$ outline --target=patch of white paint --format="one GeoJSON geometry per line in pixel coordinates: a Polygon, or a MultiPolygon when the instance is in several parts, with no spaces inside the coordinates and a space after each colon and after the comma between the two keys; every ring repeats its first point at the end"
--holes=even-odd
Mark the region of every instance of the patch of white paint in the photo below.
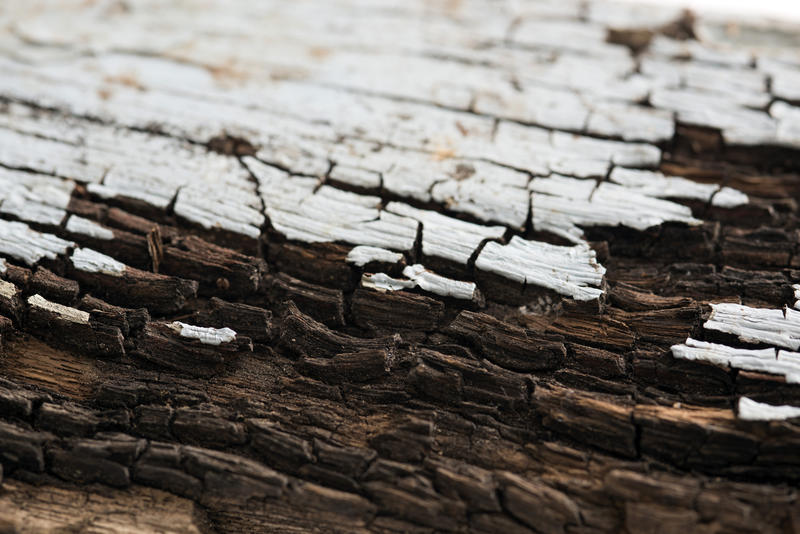
{"type": "Polygon", "coordinates": [[[0,253],[17,259],[31,266],[37,264],[42,258],[55,259],[58,255],[66,253],[69,247],[74,246],[72,242],[61,239],[53,235],[38,232],[33,230],[24,223],[20,222],[0,220],[0,253]]]}
{"type": "Polygon", "coordinates": [[[70,259],[74,267],[78,270],[91,273],[100,273],[107,274],[112,276],[121,277],[127,268],[126,265],[110,257],[90,249],[84,248],[76,248],[70,259]]]}
{"type": "Polygon", "coordinates": [[[347,254],[346,261],[359,267],[362,267],[372,262],[377,262],[393,264],[400,262],[403,258],[403,255],[383,248],[367,246],[356,246],[347,254]]]}
{"type": "Polygon", "coordinates": [[[403,280],[394,278],[384,273],[367,274],[366,273],[362,275],[361,283],[363,287],[374,289],[380,291],[394,291],[404,289],[409,289],[415,287],[415,283],[409,280],[403,280]]]}
{"type": "Polygon", "coordinates": [[[547,288],[580,301],[596,300],[603,292],[600,287],[606,269],[596,261],[596,253],[584,242],[571,247],[553,245],[537,241],[530,241],[514,236],[506,246],[496,242],[488,242],[479,255],[475,263],[477,269],[497,274],[521,284],[528,284],[547,288]]]}
{"type": "Polygon", "coordinates": [[[112,230],[103,226],[96,222],[85,218],[74,215],[71,215],[67,221],[66,228],[68,232],[84,235],[95,239],[110,240],[114,238],[114,234],[112,230]]]}
{"type": "Polygon", "coordinates": [[[7,299],[11,299],[20,292],[18,288],[12,283],[0,279],[0,297],[7,299]]]}
{"type": "Polygon", "coordinates": [[[684,344],[675,345],[671,347],[672,353],[675,358],[697,361],[705,361],[721,367],[774,374],[784,377],[787,383],[800,383],[800,361],[794,361],[790,358],[785,356],[781,357],[774,348],[760,349],[745,349],[730,347],[725,345],[699,341],[688,337],[684,344]]]}
{"type": "Polygon", "coordinates": [[[729,303],[712,304],[712,313],[704,325],[706,329],[718,331],[735,335],[742,341],[752,343],[766,343],[795,350],[800,349],[800,312],[790,309],[769,309],[755,308],[729,303]]]}
{"type": "Polygon", "coordinates": [[[470,300],[474,297],[476,289],[476,283],[454,280],[437,274],[426,269],[423,265],[416,264],[406,267],[403,271],[403,275],[407,277],[423,290],[432,293],[442,296],[447,297],[465,300],[470,300]]]}
{"type": "Polygon", "coordinates": [[[174,330],[182,337],[190,339],[197,339],[203,344],[218,346],[223,343],[228,343],[236,340],[236,331],[226,327],[220,329],[209,327],[201,327],[187,324],[179,321],[175,321],[168,326],[174,330]]]}
{"type": "Polygon", "coordinates": [[[738,418],[742,420],[751,421],[768,421],[785,420],[800,417],[800,407],[786,405],[776,406],[758,402],[746,397],[740,397],[738,407],[738,418]]]}
{"type": "Polygon", "coordinates": [[[89,324],[90,313],[49,301],[38,294],[29,297],[28,302],[29,306],[35,307],[48,312],[56,314],[62,319],[70,322],[82,324],[89,324]]]}

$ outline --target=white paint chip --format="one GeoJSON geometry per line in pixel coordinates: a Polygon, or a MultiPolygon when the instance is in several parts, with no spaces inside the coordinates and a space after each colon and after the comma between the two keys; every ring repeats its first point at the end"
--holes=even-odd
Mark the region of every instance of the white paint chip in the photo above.
{"type": "Polygon", "coordinates": [[[703,328],[735,335],[743,342],[756,343],[766,343],[795,350],[800,349],[800,312],[790,309],[769,309],[755,308],[729,303],[712,304],[712,313],[703,328]]]}
{"type": "Polygon", "coordinates": [[[465,300],[470,300],[475,296],[476,286],[474,283],[455,280],[439,275],[426,269],[423,265],[416,264],[406,267],[403,271],[403,275],[407,277],[423,290],[432,293],[442,296],[447,297],[465,300]]]}
{"type": "Polygon", "coordinates": [[[69,247],[74,246],[72,242],[64,240],[50,234],[41,233],[31,229],[25,223],[0,220],[0,253],[18,259],[30,266],[37,264],[42,258],[55,259],[58,255],[66,253],[69,247]]]}
{"type": "Polygon", "coordinates": [[[226,327],[220,329],[209,327],[202,327],[191,325],[176,321],[168,325],[182,337],[192,339],[196,339],[204,344],[217,346],[221,344],[230,342],[236,340],[236,331],[226,327]]]}
{"type": "Polygon", "coordinates": [[[260,210],[247,204],[256,200],[255,190],[249,194],[239,195],[235,194],[232,188],[219,188],[211,193],[208,186],[199,184],[185,187],[181,189],[177,196],[174,208],[175,214],[201,226],[206,229],[223,229],[255,239],[259,237],[261,232],[260,228],[264,221],[264,217],[260,210]]]}
{"type": "Polygon", "coordinates": [[[90,313],[49,301],[38,294],[31,296],[28,300],[28,305],[57,315],[62,319],[70,322],[82,324],[89,324],[90,313]]]}
{"type": "Polygon", "coordinates": [[[84,248],[77,248],[73,253],[70,259],[75,269],[86,272],[93,273],[101,273],[119,277],[124,273],[127,268],[125,264],[118,261],[110,257],[90,249],[84,248]]]}
{"type": "Polygon", "coordinates": [[[714,206],[726,208],[731,208],[747,204],[749,200],[746,194],[734,189],[727,187],[720,188],[717,184],[703,184],[682,177],[672,176],[666,176],[659,172],[616,167],[611,171],[610,180],[637,193],[656,198],[696,199],[705,202],[711,201],[714,206]]]}
{"type": "Polygon", "coordinates": [[[383,248],[367,246],[356,246],[347,254],[346,261],[360,267],[362,267],[372,262],[379,262],[393,264],[400,262],[403,258],[403,255],[383,248]]]}
{"type": "Polygon", "coordinates": [[[386,211],[418,221],[423,224],[422,235],[422,251],[425,256],[434,256],[465,265],[483,240],[501,238],[505,233],[505,227],[499,226],[487,226],[459,220],[434,211],[418,209],[406,204],[398,202],[390,202],[386,207],[386,211]]]}
{"type": "Polygon", "coordinates": [[[317,179],[305,177],[294,177],[285,172],[266,165],[253,158],[243,158],[257,179],[261,196],[272,227],[289,239],[308,243],[329,242],[340,242],[403,251],[412,250],[417,236],[418,222],[409,218],[396,215],[380,209],[381,198],[339,190],[327,185],[320,186],[317,179]]]}
{"type": "Polygon", "coordinates": [[[7,299],[11,299],[20,292],[18,288],[12,283],[0,279],[0,297],[7,299]]]}
{"type": "Polygon", "coordinates": [[[394,291],[404,289],[409,289],[415,287],[415,283],[409,280],[403,280],[394,278],[384,273],[368,274],[366,273],[362,275],[361,283],[363,287],[373,289],[384,292],[387,291],[394,291]]]}
{"type": "Polygon", "coordinates": [[[606,269],[596,261],[596,253],[584,242],[571,247],[553,245],[537,241],[530,241],[514,236],[506,246],[496,242],[488,242],[477,258],[475,265],[477,269],[493,273],[522,284],[543,287],[581,301],[596,300],[603,292],[600,287],[606,269]]]}
{"type": "MultiPolygon", "coordinates": [[[[11,215],[23,221],[55,226],[60,225],[66,214],[65,210],[69,202],[74,183],[70,181],[46,175],[0,168],[0,212],[11,215]]],[[[12,117],[11,123],[18,122],[12,117]]]]}
{"type": "Polygon", "coordinates": [[[25,221],[35,223],[54,226],[59,226],[66,215],[65,210],[45,204],[37,199],[32,199],[28,193],[22,194],[15,192],[1,200],[0,206],[0,213],[11,215],[25,221]]]}
{"type": "Polygon", "coordinates": [[[404,268],[403,273],[409,280],[398,279],[391,277],[384,273],[366,274],[362,275],[362,286],[380,291],[393,291],[418,287],[424,291],[445,297],[467,300],[471,300],[475,295],[477,287],[475,283],[455,280],[437,274],[426,269],[423,265],[415,264],[404,268]]]}
{"type": "Polygon", "coordinates": [[[778,353],[774,348],[760,349],[744,349],[687,338],[684,344],[675,345],[671,347],[672,353],[675,358],[696,361],[704,361],[722,367],[773,374],[783,376],[787,383],[800,383],[800,363],[778,353]]]}
{"type": "MultiPolygon", "coordinates": [[[[545,178],[536,178],[530,183],[531,195],[532,222],[535,229],[550,232],[576,243],[583,242],[582,226],[623,226],[639,230],[643,230],[669,221],[680,222],[691,225],[698,225],[702,222],[694,218],[689,207],[643,193],[628,185],[606,182],[597,185],[594,180],[578,179],[557,175],[545,178]]],[[[655,189],[648,186],[642,186],[643,191],[651,192],[655,189]]]]}
{"type": "Polygon", "coordinates": [[[68,232],[84,235],[95,239],[110,240],[114,238],[114,234],[112,230],[103,226],[96,222],[85,218],[74,215],[71,215],[67,221],[66,228],[68,232]]]}
{"type": "Polygon", "coordinates": [[[746,397],[741,397],[738,406],[738,418],[742,420],[751,421],[768,421],[785,420],[800,417],[800,407],[786,405],[776,406],[758,402],[746,397]]]}

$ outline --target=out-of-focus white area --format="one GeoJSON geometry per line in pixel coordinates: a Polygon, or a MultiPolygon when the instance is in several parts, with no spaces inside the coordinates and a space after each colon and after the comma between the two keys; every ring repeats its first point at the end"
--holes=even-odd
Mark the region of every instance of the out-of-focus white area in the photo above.
{"type": "Polygon", "coordinates": [[[625,0],[633,3],[646,4],[654,4],[664,6],[677,6],[686,7],[700,13],[737,15],[746,16],[757,16],[786,21],[800,22],[800,0],[625,0]]]}

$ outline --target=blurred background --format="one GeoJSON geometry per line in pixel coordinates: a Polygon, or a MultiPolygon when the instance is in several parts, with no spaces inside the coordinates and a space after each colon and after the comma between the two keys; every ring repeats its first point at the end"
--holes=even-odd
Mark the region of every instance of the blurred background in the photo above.
{"type": "Polygon", "coordinates": [[[702,12],[731,13],[745,15],[759,15],[800,21],[800,1],[795,0],[669,0],[624,0],[632,3],[645,4],[672,5],[684,6],[702,12]]]}

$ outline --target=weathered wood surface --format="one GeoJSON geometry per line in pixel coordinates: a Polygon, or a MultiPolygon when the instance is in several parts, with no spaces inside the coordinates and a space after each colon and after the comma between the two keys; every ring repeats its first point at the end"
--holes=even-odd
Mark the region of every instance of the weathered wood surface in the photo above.
{"type": "Polygon", "coordinates": [[[629,3],[350,0],[281,2],[54,0],[0,3],[0,532],[121,532],[794,532],[800,530],[800,214],[800,30],[775,22],[731,21],[629,3]]]}

